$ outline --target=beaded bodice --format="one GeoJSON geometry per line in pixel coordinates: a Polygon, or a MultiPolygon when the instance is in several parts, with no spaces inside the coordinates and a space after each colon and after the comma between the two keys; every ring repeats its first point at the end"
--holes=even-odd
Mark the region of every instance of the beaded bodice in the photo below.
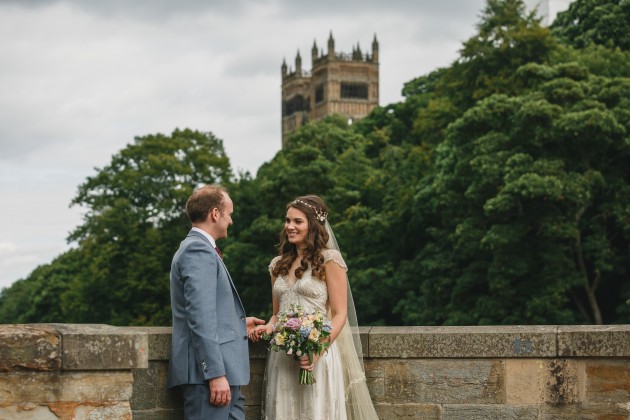
{"type": "MultiPolygon", "coordinates": [[[[273,291],[273,295],[278,301],[280,311],[288,310],[290,305],[295,303],[300,305],[306,310],[327,313],[328,309],[328,290],[326,282],[312,276],[312,271],[310,267],[304,273],[302,277],[290,282],[287,276],[279,275],[274,282],[273,291]]],[[[347,267],[340,253],[335,250],[324,250],[322,254],[325,262],[333,261],[339,265],[347,271],[347,267]]],[[[274,268],[280,257],[277,257],[272,260],[269,267],[270,271],[274,268]]]]}

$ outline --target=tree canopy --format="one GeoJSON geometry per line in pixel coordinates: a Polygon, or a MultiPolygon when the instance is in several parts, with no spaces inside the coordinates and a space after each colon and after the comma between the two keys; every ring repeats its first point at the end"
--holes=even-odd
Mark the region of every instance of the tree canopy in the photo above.
{"type": "Polygon", "coordinates": [[[566,11],[559,13],[552,26],[555,34],[564,41],[578,48],[584,48],[592,44],[597,44],[612,48],[619,48],[623,50],[630,50],[630,2],[626,0],[579,0],[571,3],[566,11]]]}
{"type": "Polygon", "coordinates": [[[233,176],[221,141],[209,133],[178,129],[169,136],[156,134],[137,138],[80,187],[73,203],[86,209],[84,221],[70,236],[78,245],[0,293],[0,322],[101,322],[115,324],[169,325],[168,277],[171,258],[190,225],[181,213],[186,199],[198,184],[220,182],[227,186],[235,204],[234,225],[223,245],[224,257],[250,315],[270,316],[271,295],[268,265],[275,253],[287,203],[299,195],[315,192],[330,205],[329,218],[347,262],[359,320],[362,324],[411,325],[616,323],[630,322],[630,79],[630,53],[626,45],[628,1],[576,0],[549,30],[517,0],[488,0],[479,20],[478,33],[465,42],[455,63],[414,79],[403,86],[404,101],[380,107],[350,127],[339,115],[308,124],[289,136],[286,145],[254,175],[233,176]]]}

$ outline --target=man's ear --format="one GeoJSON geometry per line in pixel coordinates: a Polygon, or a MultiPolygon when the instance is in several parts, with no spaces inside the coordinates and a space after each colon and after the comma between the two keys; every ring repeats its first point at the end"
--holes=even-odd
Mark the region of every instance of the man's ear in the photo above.
{"type": "Polygon", "coordinates": [[[219,219],[220,215],[218,208],[214,207],[210,212],[208,216],[210,220],[210,221],[215,222],[219,219]]]}

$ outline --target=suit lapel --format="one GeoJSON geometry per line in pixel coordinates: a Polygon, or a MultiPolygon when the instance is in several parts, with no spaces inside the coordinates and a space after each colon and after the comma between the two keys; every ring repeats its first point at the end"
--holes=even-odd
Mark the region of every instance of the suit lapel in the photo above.
{"type": "Polygon", "coordinates": [[[237,290],[229,273],[229,271],[223,261],[221,257],[219,260],[225,271],[230,282],[232,288],[240,304],[244,311],[244,307],[241,300],[237,290]]]}
{"type": "MultiPolygon", "coordinates": [[[[221,257],[220,258],[217,252],[218,261],[219,260],[226,274],[232,288],[244,312],[244,307],[241,300],[237,290],[230,275],[228,270],[221,257]]],[[[213,248],[209,240],[203,235],[195,230],[191,230],[189,233],[189,236],[192,235],[200,238],[206,242],[210,248],[213,248]]],[[[212,250],[216,253],[216,249],[212,250]]]]}

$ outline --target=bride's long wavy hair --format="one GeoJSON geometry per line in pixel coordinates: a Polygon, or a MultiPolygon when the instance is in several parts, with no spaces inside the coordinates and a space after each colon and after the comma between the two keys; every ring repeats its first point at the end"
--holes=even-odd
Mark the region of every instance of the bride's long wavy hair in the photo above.
{"type": "MultiPolygon", "coordinates": [[[[324,258],[321,252],[326,249],[326,245],[329,239],[329,235],[325,227],[325,223],[328,212],[328,208],[322,199],[315,195],[307,195],[299,197],[287,205],[287,209],[294,208],[303,212],[306,216],[308,224],[308,231],[306,237],[306,248],[299,267],[295,271],[295,275],[297,279],[302,278],[303,274],[311,267],[313,276],[323,281],[326,279],[324,263],[324,258]]],[[[279,252],[281,257],[272,271],[274,279],[279,275],[288,276],[290,268],[298,255],[296,245],[290,243],[288,239],[288,235],[285,225],[280,234],[279,252]]]]}

